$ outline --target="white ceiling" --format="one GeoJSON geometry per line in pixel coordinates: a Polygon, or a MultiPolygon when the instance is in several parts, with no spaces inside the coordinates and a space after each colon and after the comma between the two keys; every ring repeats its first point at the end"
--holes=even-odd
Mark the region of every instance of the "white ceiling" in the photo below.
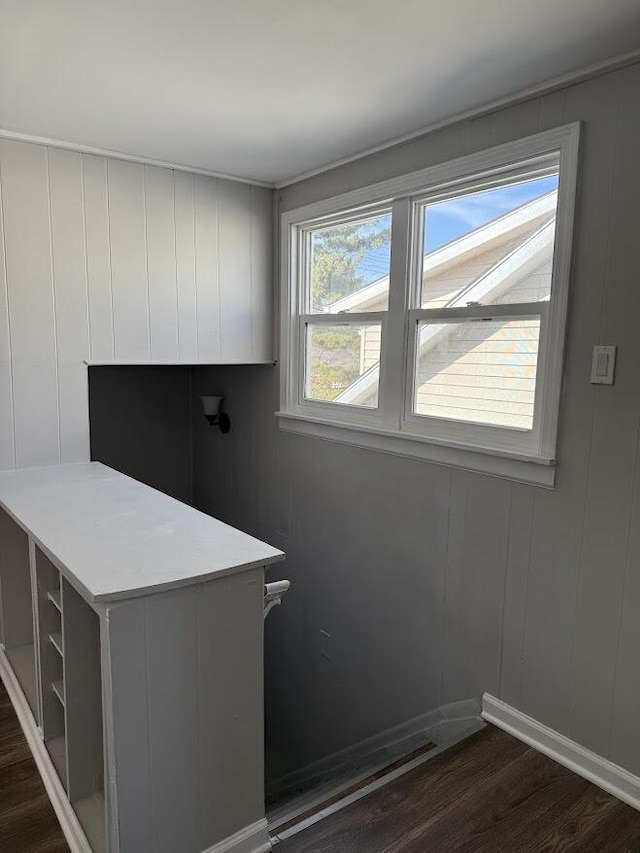
{"type": "Polygon", "coordinates": [[[0,0],[0,128],[274,183],[359,152],[548,79],[640,47],[640,2],[634,0],[373,0],[31,0],[0,0]]]}

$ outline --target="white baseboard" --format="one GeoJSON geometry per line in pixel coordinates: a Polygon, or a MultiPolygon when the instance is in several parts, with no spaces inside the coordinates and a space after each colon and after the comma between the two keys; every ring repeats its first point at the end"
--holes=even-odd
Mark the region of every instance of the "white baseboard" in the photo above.
{"type": "Polygon", "coordinates": [[[92,853],[91,847],[76,815],[72,808],[46,748],[35,719],[17,679],[3,649],[0,646],[0,676],[12,704],[25,737],[64,835],[72,853],[92,853]]]}
{"type": "Polygon", "coordinates": [[[634,808],[640,811],[640,778],[561,734],[488,694],[484,694],[482,701],[482,715],[483,719],[506,731],[634,808]]]}
{"type": "Polygon", "coordinates": [[[269,853],[272,848],[267,829],[267,822],[265,818],[248,826],[208,848],[201,853],[269,853]]]}

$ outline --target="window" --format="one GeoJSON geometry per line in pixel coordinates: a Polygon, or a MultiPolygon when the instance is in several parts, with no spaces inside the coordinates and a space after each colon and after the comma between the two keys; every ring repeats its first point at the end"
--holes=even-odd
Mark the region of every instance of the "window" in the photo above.
{"type": "Polygon", "coordinates": [[[576,178],[579,125],[571,125],[284,214],[282,222],[283,279],[281,424],[284,428],[548,485],[553,482],[576,178]]]}

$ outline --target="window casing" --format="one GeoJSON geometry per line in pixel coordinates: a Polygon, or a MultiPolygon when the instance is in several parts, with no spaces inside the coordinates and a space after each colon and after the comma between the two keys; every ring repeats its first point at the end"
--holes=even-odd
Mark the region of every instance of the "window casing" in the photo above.
{"type": "Polygon", "coordinates": [[[561,382],[578,159],[579,125],[573,124],[285,213],[282,217],[281,422],[283,428],[552,486],[561,382]],[[314,265],[324,236],[336,234],[352,241],[390,219],[390,259],[378,260],[389,274],[343,297],[331,293],[318,300],[314,265]],[[501,189],[544,184],[557,175],[557,189],[535,197],[428,252],[425,247],[429,235],[425,221],[440,204],[499,197],[501,189]],[[503,250],[497,259],[486,251],[485,266],[468,282],[447,281],[447,256],[456,251],[479,252],[488,234],[497,246],[502,238],[503,250]],[[547,258],[549,292],[526,284],[506,293],[504,283],[515,279],[515,268],[526,269],[547,258]],[[514,250],[499,231],[507,220],[518,240],[514,250]],[[433,365],[439,358],[443,366],[439,374],[433,365]],[[340,369],[331,367],[336,352],[340,369]],[[354,355],[360,342],[360,365],[354,355]],[[375,366],[376,345],[381,357],[375,366]]]}

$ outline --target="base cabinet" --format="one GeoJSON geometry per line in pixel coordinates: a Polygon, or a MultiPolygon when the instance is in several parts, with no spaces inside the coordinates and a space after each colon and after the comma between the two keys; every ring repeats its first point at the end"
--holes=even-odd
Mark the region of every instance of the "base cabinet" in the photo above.
{"type": "Polygon", "coordinates": [[[262,566],[188,585],[105,602],[91,601],[82,586],[62,568],[64,555],[56,555],[6,510],[0,507],[0,670],[73,853],[200,853],[204,851],[254,853],[270,849],[264,814],[263,746],[263,608],[264,574],[262,566]]]}

